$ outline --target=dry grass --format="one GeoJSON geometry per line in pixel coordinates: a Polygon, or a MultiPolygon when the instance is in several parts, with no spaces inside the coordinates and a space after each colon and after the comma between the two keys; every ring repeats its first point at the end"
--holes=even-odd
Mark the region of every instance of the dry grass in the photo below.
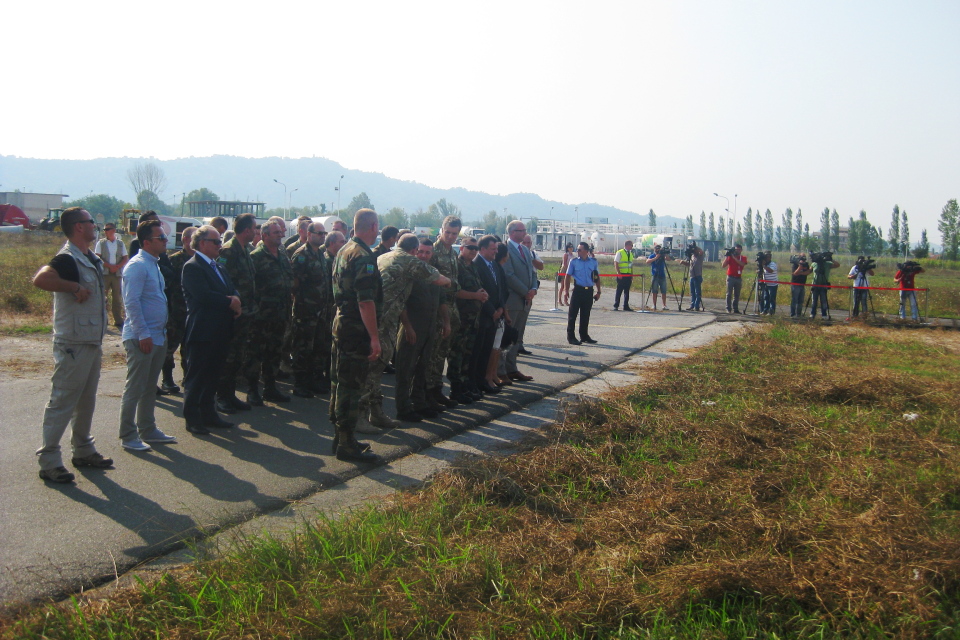
{"type": "Polygon", "coordinates": [[[396,638],[649,637],[956,637],[960,628],[960,494],[960,372],[956,337],[864,328],[774,325],[718,344],[682,362],[666,363],[641,385],[569,407],[565,421],[549,428],[525,453],[473,463],[443,474],[421,492],[399,495],[393,505],[304,528],[289,541],[247,540],[229,558],[202,564],[110,602],[78,607],[54,620],[37,615],[4,636],[54,637],[102,637],[106,631],[128,637],[392,637],[396,638]]]}

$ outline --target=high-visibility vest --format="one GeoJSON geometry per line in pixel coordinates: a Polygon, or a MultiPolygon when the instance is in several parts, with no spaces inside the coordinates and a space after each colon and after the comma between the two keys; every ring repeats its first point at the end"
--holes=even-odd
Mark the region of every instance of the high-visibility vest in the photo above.
{"type": "Polygon", "coordinates": [[[632,253],[628,252],[624,249],[619,249],[615,256],[615,260],[618,274],[632,275],[633,271],[633,257],[632,253]]]}

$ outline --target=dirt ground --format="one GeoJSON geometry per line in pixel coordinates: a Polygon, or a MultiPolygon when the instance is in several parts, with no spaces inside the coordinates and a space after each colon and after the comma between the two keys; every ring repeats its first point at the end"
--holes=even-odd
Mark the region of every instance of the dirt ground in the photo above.
{"type": "MultiPolygon", "coordinates": [[[[16,378],[39,379],[49,379],[53,369],[52,339],[49,333],[0,336],[0,381],[16,378]]],[[[103,369],[125,367],[126,363],[125,353],[118,328],[110,326],[104,339],[103,369]]]]}

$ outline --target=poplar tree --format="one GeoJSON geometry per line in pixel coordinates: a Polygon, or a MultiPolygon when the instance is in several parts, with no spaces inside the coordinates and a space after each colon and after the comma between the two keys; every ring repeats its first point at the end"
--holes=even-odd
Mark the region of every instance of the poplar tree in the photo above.
{"type": "Polygon", "coordinates": [[[709,231],[708,229],[709,236],[709,240],[714,241],[717,239],[717,232],[715,222],[715,216],[713,211],[709,215],[709,231]]]}
{"type": "Polygon", "coordinates": [[[648,226],[652,227],[654,232],[657,224],[657,216],[651,207],[648,214],[648,226]]]}
{"type": "MultiPolygon", "coordinates": [[[[749,207],[745,215],[743,223],[743,242],[748,250],[753,248],[754,244],[754,233],[752,208],[749,207]]],[[[740,236],[740,223],[737,224],[737,235],[740,236]]]]}
{"type": "Polygon", "coordinates": [[[957,260],[960,249],[960,208],[956,199],[950,199],[943,208],[938,223],[938,229],[941,233],[943,248],[943,258],[950,260],[957,260]]]}
{"type": "Polygon", "coordinates": [[[900,245],[900,211],[898,205],[895,205],[892,212],[891,222],[888,237],[890,253],[893,257],[899,255],[900,245]]]}
{"type": "Polygon", "coordinates": [[[840,250],[840,226],[838,213],[835,208],[831,213],[831,243],[835,251],[836,250],[840,250]]]}
{"type": "Polygon", "coordinates": [[[900,254],[906,255],[909,251],[909,241],[910,243],[909,231],[908,218],[906,210],[901,211],[901,220],[900,237],[901,249],[900,254]]]}
{"type": "Polygon", "coordinates": [[[754,227],[755,243],[759,250],[763,248],[762,244],[764,239],[763,232],[763,221],[759,209],[755,214],[755,222],[754,227]]]}
{"type": "Polygon", "coordinates": [[[820,220],[820,249],[823,251],[829,251],[831,247],[830,244],[830,212],[829,208],[825,208],[821,213],[820,220]]]}
{"type": "MultiPolygon", "coordinates": [[[[764,243],[767,249],[771,249],[774,245],[774,224],[773,215],[770,209],[766,209],[764,216],[764,243]]],[[[782,240],[778,240],[777,245],[778,250],[782,250],[782,240]]]]}
{"type": "Polygon", "coordinates": [[[919,244],[913,251],[913,256],[918,259],[926,258],[929,257],[930,246],[926,229],[923,229],[921,233],[921,239],[919,244]]]}
{"type": "Polygon", "coordinates": [[[782,217],[783,236],[784,244],[787,250],[792,250],[793,242],[793,214],[792,209],[788,207],[785,211],[782,217]]]}
{"type": "Polygon", "coordinates": [[[718,222],[717,236],[719,240],[725,244],[727,243],[726,239],[727,235],[725,227],[725,217],[721,216],[718,222]]]}
{"type": "Polygon", "coordinates": [[[705,211],[702,210],[700,215],[699,226],[700,233],[699,234],[700,239],[707,239],[707,231],[706,216],[705,211]]]}

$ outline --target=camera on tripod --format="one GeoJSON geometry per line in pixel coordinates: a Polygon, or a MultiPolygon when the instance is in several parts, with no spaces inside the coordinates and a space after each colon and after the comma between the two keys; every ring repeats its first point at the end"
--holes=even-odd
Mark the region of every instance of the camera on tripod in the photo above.
{"type": "Polygon", "coordinates": [[[667,257],[671,255],[670,249],[663,247],[655,247],[654,252],[658,260],[663,260],[667,257]]]}
{"type": "Polygon", "coordinates": [[[761,251],[756,254],[755,261],[758,266],[763,266],[769,262],[772,258],[772,255],[770,251],[761,251]]]}
{"type": "Polygon", "coordinates": [[[819,265],[822,265],[829,262],[833,262],[833,251],[824,251],[822,252],[813,252],[810,257],[811,261],[819,265]]]}
{"type": "Polygon", "coordinates": [[[876,268],[877,264],[875,260],[870,256],[865,257],[863,256],[859,256],[854,266],[858,273],[866,273],[876,268]]]}
{"type": "Polygon", "coordinates": [[[684,251],[685,257],[688,259],[692,257],[696,253],[697,249],[697,245],[695,241],[690,241],[687,245],[684,251]]]}
{"type": "Polygon", "coordinates": [[[916,273],[922,268],[919,262],[913,261],[905,261],[907,262],[897,264],[897,268],[905,275],[909,274],[916,273]]]}

